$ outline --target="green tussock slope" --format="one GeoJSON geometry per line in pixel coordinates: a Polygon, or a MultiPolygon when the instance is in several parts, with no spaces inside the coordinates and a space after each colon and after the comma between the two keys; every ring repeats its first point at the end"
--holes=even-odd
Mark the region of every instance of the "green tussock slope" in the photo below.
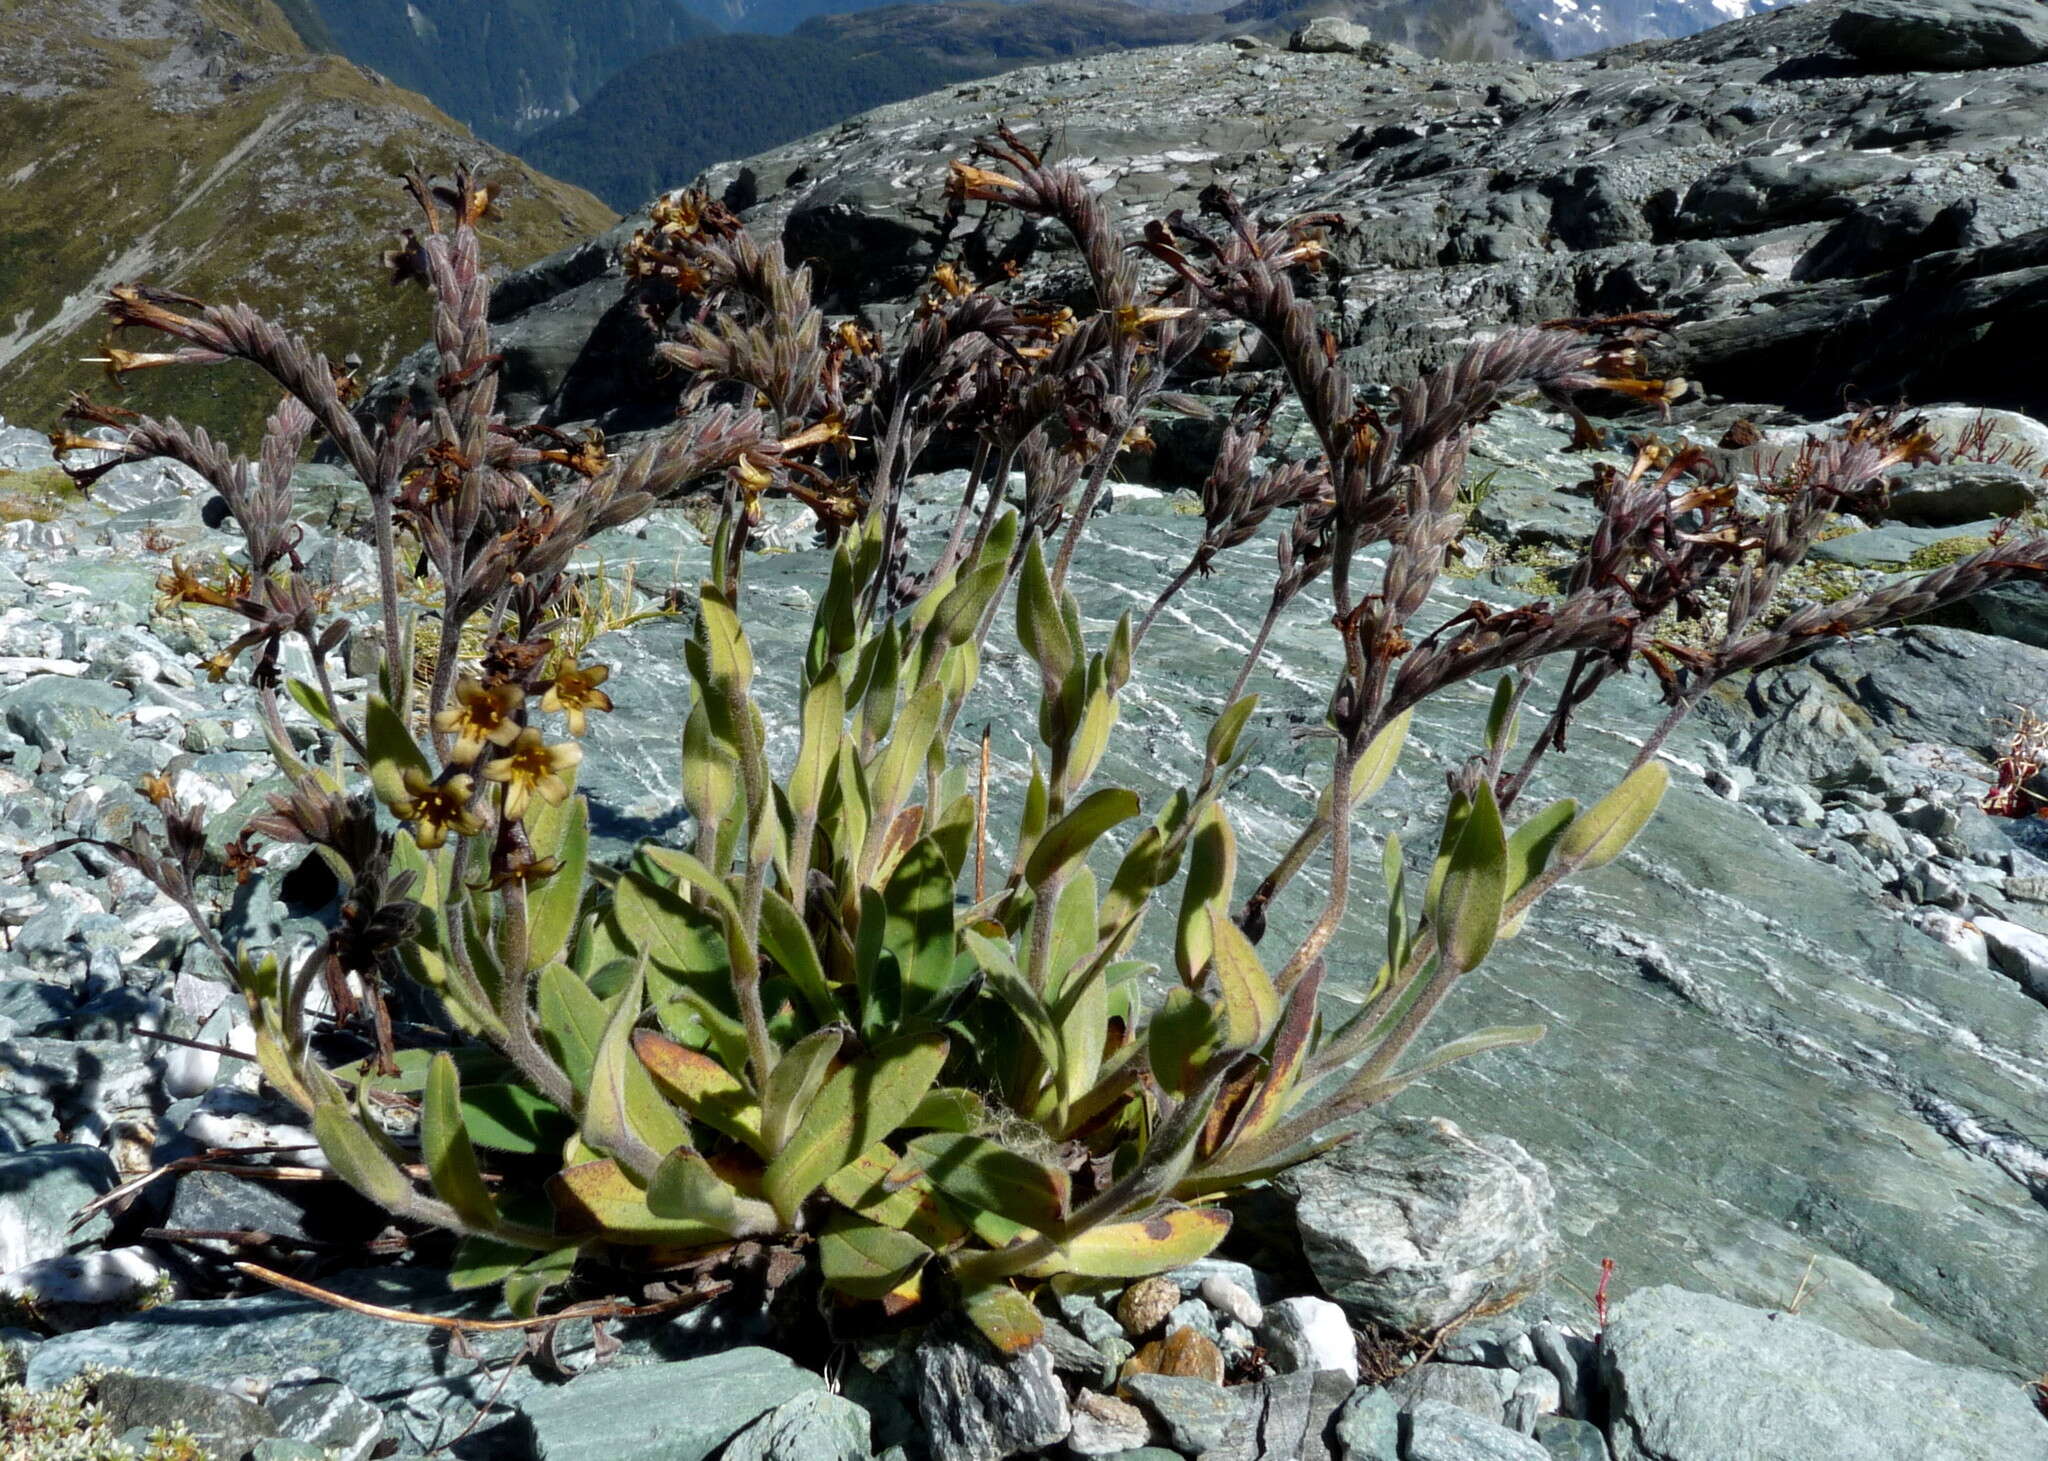
{"type": "MultiPolygon", "coordinates": [[[[426,302],[417,290],[389,290],[378,279],[378,255],[412,218],[397,179],[408,167],[441,174],[464,162],[502,186],[501,219],[489,227],[492,262],[521,265],[607,227],[615,215],[587,193],[547,177],[477,139],[426,101],[347,61],[311,52],[272,0],[27,0],[0,13],[0,415],[46,428],[74,389],[118,399],[124,392],[84,358],[99,354],[106,332],[95,302],[113,282],[146,281],[212,301],[245,300],[293,327],[316,333],[336,355],[357,351],[371,373],[397,361],[425,336],[426,302]]],[[[242,430],[257,424],[275,397],[246,366],[131,376],[125,391],[151,408],[242,430]]]]}

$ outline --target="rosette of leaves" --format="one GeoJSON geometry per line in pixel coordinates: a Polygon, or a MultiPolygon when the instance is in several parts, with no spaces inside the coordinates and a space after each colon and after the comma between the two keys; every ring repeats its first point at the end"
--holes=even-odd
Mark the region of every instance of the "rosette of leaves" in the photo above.
{"type": "MultiPolygon", "coordinates": [[[[1350,1028],[1326,1032],[1319,1021],[1320,961],[1277,980],[1232,918],[1236,849],[1221,801],[1254,700],[1241,698],[1217,718],[1199,778],[1144,820],[1134,792],[1090,785],[1114,730],[1131,665],[1128,616],[1091,652],[1074,597],[1053,587],[1039,545],[1006,513],[974,557],[893,621],[864,621],[855,608],[882,559],[877,532],[836,551],[799,675],[802,733],[794,764],[780,777],[767,764],[753,653],[726,583],[706,582],[687,658],[695,693],[683,734],[683,786],[697,834],[691,849],[645,845],[608,890],[576,901],[586,849],[581,801],[528,826],[536,850],[562,864],[524,910],[538,1039],[572,1086],[559,1104],[526,1090],[519,1110],[535,1125],[569,1127],[548,1223],[516,1222],[482,1186],[475,1145],[504,1140],[501,1118],[464,1096],[449,1056],[436,1056],[423,1082],[421,1141],[431,1187],[473,1235],[462,1277],[504,1274],[517,1301],[566,1271],[565,1241],[676,1251],[774,1235],[815,1234],[824,1282],[853,1298],[914,1300],[937,1275],[993,1340],[1014,1348],[1039,1331],[1018,1279],[1139,1277],[1203,1257],[1228,1231],[1228,1212],[1208,1200],[1304,1159],[1333,1140],[1325,1130],[1451,1060],[1537,1037],[1536,1028],[1490,1030],[1402,1063],[1435,1002],[1560,876],[1610,860],[1655,808],[1663,773],[1650,766],[1590,813],[1561,802],[1508,833],[1487,787],[1455,804],[1417,927],[1411,925],[1396,848],[1380,994],[1350,1028]],[[1000,882],[988,886],[984,790],[948,752],[948,731],[974,687],[983,643],[1007,590],[1019,640],[1040,669],[1039,748],[1000,882]],[[1131,949],[1151,911],[1173,918],[1174,979],[1161,995],[1131,949]],[[1356,1073],[1302,1099],[1349,1047],[1368,1056],[1356,1073]]],[[[500,1037],[499,1012],[449,974],[444,859],[399,838],[423,908],[407,963],[484,1039],[500,1037]]],[[[361,1114],[327,1086],[309,1090],[323,1144],[343,1175],[388,1202],[408,1183],[361,1114]]],[[[1350,800],[1368,798],[1394,769],[1406,717],[1385,729],[1355,768],[1350,800]]],[[[373,772],[387,779],[424,751],[401,740],[373,746],[373,772]]],[[[504,978],[488,927],[472,953],[488,985],[504,978]]]]}
{"type": "Polygon", "coordinates": [[[1418,1048],[1441,1003],[1560,880],[1611,863],[1652,815],[1666,784],[1655,746],[1719,678],[2048,567],[2048,538],[2000,545],[1921,579],[1767,622],[1776,588],[1835,510],[1924,446],[1909,425],[1873,416],[1789,465],[1766,517],[1745,518],[1700,451],[1647,450],[1602,487],[1602,520],[1556,601],[1417,622],[1464,522],[1458,503],[1472,430],[1508,391],[1530,385],[1563,407],[1588,388],[1668,402],[1677,386],[1633,379],[1643,323],[1508,331],[1400,390],[1391,422],[1360,402],[1295,286],[1326,252],[1309,226],[1259,229],[1223,194],[1204,200],[1221,228],[1155,224],[1143,245],[1170,277],[1150,296],[1083,180],[1007,138],[955,175],[955,205],[986,202],[1053,220],[1076,237],[1096,296],[1092,313],[1001,303],[951,267],[893,351],[851,328],[827,332],[806,277],[702,198],[665,203],[633,250],[636,284],[680,334],[660,348],[684,376],[684,420],[630,456],[501,422],[473,226],[488,199],[414,184],[431,228],[393,260],[433,289],[442,366],[430,419],[366,427],[344,408],[342,376],[308,346],[242,311],[117,290],[112,313],[185,342],[155,364],[257,363],[291,393],[253,464],[174,424],[79,408],[126,436],[73,449],[185,460],[219,489],[247,542],[229,592],[174,574],[166,594],[243,618],[218,671],[252,648],[264,721],[291,788],[247,833],[314,849],[344,889],[332,934],[297,967],[218,943],[193,894],[207,856],[197,814],[161,796],[167,838],[110,849],[180,900],[249,998],[265,1077],[304,1109],[333,1168],[397,1216],[463,1234],[454,1283],[498,1284],[525,1315],[589,1253],[650,1265],[763,1240],[815,1247],[823,1281],[850,1300],[957,1301],[998,1345],[1028,1345],[1039,1331],[1030,1283],[1131,1279],[1211,1252],[1230,1222],[1217,1198],[1325,1150],[1358,1115],[1453,1061],[1537,1039],[1538,1027],[1497,1028],[1418,1048]],[[591,862],[588,806],[573,791],[584,714],[608,706],[596,669],[566,662],[555,639],[574,550],[593,534],[693,485],[719,493],[720,519],[685,656],[692,691],[680,738],[689,845],[644,845],[619,869],[591,862]],[[1262,332],[1321,443],[1314,460],[1261,467],[1268,411],[1232,419],[1203,492],[1201,541],[1145,614],[1090,637],[1066,570],[1120,453],[1219,318],[1262,332]],[[1282,514],[1270,603],[1186,783],[1156,806],[1098,779],[1145,636],[1188,581],[1282,514]],[[1257,703],[1247,686],[1278,618],[1323,579],[1336,649],[1322,724],[1328,769],[1294,845],[1244,893],[1226,798],[1257,703]],[[1321,999],[1333,935],[1355,893],[1354,813],[1393,773],[1416,705],[1497,675],[1484,732],[1449,777],[1441,834],[1416,888],[1394,839],[1380,848],[1384,935],[1363,1002],[1338,1022],[1321,999]],[[295,554],[289,468],[317,426],[364,482],[380,569],[378,693],[341,694],[326,661],[351,633],[295,554]],[[742,613],[744,551],[767,498],[801,501],[835,543],[801,663],[759,667],[742,613]],[[1588,808],[1567,799],[1518,815],[1535,770],[1602,680],[1640,662],[1660,678],[1671,708],[1623,779],[1588,808]],[[1013,825],[990,831],[986,762],[955,734],[999,621],[1039,672],[1033,756],[1013,825]],[[944,431],[968,440],[975,460],[946,541],[920,571],[899,501],[918,457],[944,431]],[[1328,890],[1284,958],[1262,951],[1269,907],[1321,856],[1328,890]],[[438,595],[438,647],[421,704],[410,671],[417,614],[397,585],[401,546],[438,595]],[[800,726],[793,762],[771,762],[763,676],[793,680],[800,726]],[[441,1029],[394,1031],[382,991],[404,977],[435,995],[441,1029]],[[338,1022],[374,1042],[366,1059],[309,1036],[308,997],[324,985],[338,1022]],[[1519,723],[1550,661],[1562,665],[1550,711],[1515,765],[1519,723]],[[282,696],[327,733],[319,757],[295,750],[282,696]],[[1718,634],[1700,623],[1714,582],[1730,588],[1718,634]],[[290,641],[302,642],[312,680],[287,674],[290,641]],[[1698,630],[1684,647],[1659,637],[1673,620],[1698,630]]]}

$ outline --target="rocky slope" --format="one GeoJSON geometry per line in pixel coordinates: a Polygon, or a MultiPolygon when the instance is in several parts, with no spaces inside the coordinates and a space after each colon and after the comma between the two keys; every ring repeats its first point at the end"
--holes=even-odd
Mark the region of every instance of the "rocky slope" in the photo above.
{"type": "MultiPolygon", "coordinates": [[[[152,584],[169,554],[205,558],[230,543],[181,473],[128,468],[96,494],[0,528],[0,1291],[39,1332],[0,1331],[0,1370],[44,1397],[97,1366],[137,1372],[98,1397],[117,1428],[186,1417],[235,1457],[429,1452],[513,1461],[1086,1456],[1146,1445],[1195,1461],[1281,1456],[1356,1461],[1710,1461],[1908,1456],[2021,1461],[2048,1453],[2048,1431],[2025,1387],[2048,1356],[2048,822],[1983,812],[2012,716],[2048,683],[2048,614],[2037,591],[1974,606],[1964,621],[1871,635],[1734,687],[1665,746],[1675,783],[1660,814],[1623,859],[1550,899],[1456,996],[1443,1029],[1542,1020],[1547,1039],[1446,1071],[1404,1094],[1373,1133],[1244,1206],[1240,1256],[1174,1275],[1169,1322],[1270,1360],[1272,1374],[1224,1389],[1194,1377],[1149,1377],[1113,1400],[1113,1370],[1143,1336],[1109,1295],[1044,1296],[1060,1335],[1036,1360],[1005,1367],[939,1329],[835,1352],[832,1387],[778,1352],[810,1337],[745,1291],[679,1316],[563,1334],[540,1358],[564,1372],[610,1362],[564,1386],[500,1332],[449,1343],[292,1295],[253,1291],[225,1261],[249,1250],[363,1300],[441,1315],[484,1310],[443,1288],[430,1245],[392,1262],[377,1221],[317,1184],[163,1168],[211,1144],[296,1145],[306,1135],[232,1055],[163,1045],[155,1031],[238,1049],[245,1018],[160,896],[85,848],[9,877],[6,858],[67,834],[120,835],[151,773],[231,827],[264,796],[270,765],[245,686],[193,674],[228,626],[159,606],[152,584]],[[1483,1259],[1548,1265],[1548,1283],[1511,1311],[1473,1321],[1393,1385],[1361,1372],[1354,1334],[1389,1252],[1402,1276],[1470,1296],[1483,1259]],[[140,1197],[67,1231],[81,1203],[154,1171],[140,1197]]],[[[1032,100],[953,97],[876,114],[817,151],[832,193],[788,180],[794,152],[754,165],[755,221],[831,258],[839,301],[891,316],[931,266],[936,205],[912,192],[993,109],[1045,128],[1068,90],[1090,98],[1066,145],[1158,206],[1239,173],[1277,207],[1330,189],[1365,221],[1332,237],[1349,264],[1325,304],[1354,359],[1385,371],[1442,353],[1501,309],[1547,310],[1517,272],[1721,255],[1730,281],[1676,338],[1744,318],[1760,333],[1800,298],[1822,319],[1844,280],[1919,336],[1891,349],[1953,347],[1929,421],[1950,460],[1901,474],[1886,516],[1822,543],[1794,590],[1815,600],[1967,553],[2009,516],[2048,520],[2048,424],[1983,408],[2004,377],[1968,366],[1928,292],[1973,287],[2024,323],[2039,282],[1858,248],[1862,202],[1946,204],[1974,168],[2029,166],[2031,141],[2004,141],[2040,68],[1939,76],[1863,71],[1813,44],[1839,21],[1910,0],[1850,0],[1799,30],[1788,12],[1607,66],[1370,69],[1353,57],[1163,53],[1154,96],[1216,67],[1267,66],[1273,97],[1324,87],[1335,130],[1406,114],[1427,128],[1496,85],[1495,118],[1396,142],[1407,177],[1319,166],[1343,138],[1286,158],[1244,144],[1203,156],[1235,123],[1205,98],[1175,103],[1199,130],[1189,144],[1113,110],[1082,64],[1032,100]],[[1896,142],[1909,173],[1860,188],[1824,169],[1802,209],[1757,231],[1654,236],[1550,247],[1511,204],[1495,270],[1465,252],[1480,156],[1524,157],[1499,196],[1616,152],[1687,218],[1717,171],[1775,151],[1739,94],[1788,141],[1861,165],[1821,119],[1884,109],[1982,128],[1953,149],[1896,142]],[[1634,133],[1590,122],[1653,83],[1725,112],[1651,112],[1634,133]],[[1814,259],[1761,283],[1736,260],[1814,259]],[[1818,75],[1766,54],[1801,37],[1818,75]]],[[[1475,533],[1423,619],[1544,596],[1546,564],[1591,524],[1590,465],[1556,412],[1511,403],[1477,440],[1475,533]]],[[[1188,774],[1268,579],[1270,531],[1197,580],[1146,642],[1103,776],[1154,800],[1188,774]]],[[[507,281],[508,384],[531,412],[653,420],[663,391],[617,406],[638,362],[599,243],[507,281]]],[[[676,741],[685,622],[668,618],[597,640],[618,709],[594,720],[580,777],[603,853],[682,833],[676,741]]],[[[1260,667],[1251,769],[1230,796],[1246,866],[1282,849],[1313,797],[1311,721],[1328,674],[1328,627],[1306,600],[1281,624],[1260,667]]],[[[1162,428],[1153,487],[1124,483],[1073,564],[1091,635],[1151,594],[1200,533],[1178,496],[1204,466],[1199,439],[1162,428]]],[[[746,602],[764,690],[784,693],[822,570],[803,514],[777,506],[746,602]]],[[[1427,847],[1447,767],[1471,746],[1486,696],[1430,704],[1360,835],[1427,847]]],[[[648,607],[702,575],[709,550],[680,514],[657,514],[597,539],[585,565],[648,607]]],[[[1538,794],[1605,786],[1657,713],[1654,683],[1603,688],[1538,794]]],[[[999,625],[967,726],[994,725],[998,819],[1012,815],[1038,677],[999,625]]],[[[1761,460],[1809,432],[1757,374],[1729,379],[1681,425],[1712,440],[1740,415],[1764,435],[1727,458],[1753,488],[1761,460]]],[[[303,946],[335,913],[297,904],[289,881],[214,885],[232,937],[303,946]]],[[[331,468],[298,476],[303,556],[358,593],[370,556],[346,529],[331,468]]],[[[1331,947],[1331,1004],[1357,999],[1379,957],[1379,908],[1361,896],[1331,947]]],[[[2029,246],[2030,199],[1987,194],[1980,213],[1997,261],[2029,246]]],[[[907,519],[923,540],[945,528],[960,476],[921,477],[907,519]]],[[[0,429],[0,473],[44,466],[36,435],[0,429]]],[[[1073,267],[1051,246],[1030,261],[1027,286],[1070,290],[1073,267]]],[[[1919,34],[1960,55],[1972,0],[1919,34]]],[[[790,753],[792,706],[765,705],[773,753],[790,753]]]]}
{"type": "MultiPolygon", "coordinates": [[[[1161,49],[1021,71],[884,108],[782,149],[712,169],[704,181],[815,269],[835,308],[893,320],[941,260],[995,258],[1011,225],[973,210],[943,233],[945,165],[1002,122],[1086,167],[1135,228],[1223,182],[1264,215],[1335,212],[1323,292],[1328,324],[1357,376],[1381,381],[1442,362],[1485,326],[1595,313],[1658,309],[1675,317],[1666,362],[1712,395],[1827,414],[1844,399],[1956,400],[2048,410],[2042,375],[2021,369],[2048,319],[2048,64],[1929,70],[1914,31],[1856,30],[1856,17],[1905,0],[1816,0],[1694,37],[1563,63],[1459,63],[1211,46],[1161,49]]],[[[655,420],[666,402],[645,367],[647,342],[620,313],[609,239],[540,265],[506,298],[505,321],[531,409],[555,419],[655,420]]],[[[1057,295],[1080,274],[1062,238],[1044,237],[1026,266],[1024,285],[1057,295]]]]}
{"type": "MultiPolygon", "coordinates": [[[[591,195],[553,181],[475,139],[427,102],[338,57],[311,54],[271,0],[27,1],[0,10],[0,408],[20,420],[50,423],[70,390],[106,385],[86,358],[102,354],[98,299],[115,282],[143,280],[209,299],[242,298],[325,338],[337,355],[355,351],[372,371],[408,351],[426,330],[426,307],[416,291],[386,291],[378,281],[378,254],[410,218],[397,179],[410,166],[441,173],[464,161],[502,184],[502,218],[491,233],[496,263],[521,264],[605,225],[612,215],[591,195]]],[[[246,424],[267,410],[271,397],[240,375],[198,372],[171,386],[171,399],[184,414],[246,424]]]]}

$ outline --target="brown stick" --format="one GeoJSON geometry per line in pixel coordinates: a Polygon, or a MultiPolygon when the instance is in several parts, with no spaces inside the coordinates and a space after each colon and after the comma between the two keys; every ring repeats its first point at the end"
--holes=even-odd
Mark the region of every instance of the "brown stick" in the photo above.
{"type": "Polygon", "coordinates": [[[731,1289],[731,1283],[722,1282],[655,1304],[625,1305],[609,1302],[577,1304],[550,1315],[529,1319],[475,1320],[420,1314],[357,1300],[252,1263],[238,1262],[233,1267],[247,1276],[334,1307],[393,1322],[471,1333],[521,1331],[542,1328],[573,1318],[599,1319],[636,1318],[673,1312],[714,1298],[731,1289]]]}

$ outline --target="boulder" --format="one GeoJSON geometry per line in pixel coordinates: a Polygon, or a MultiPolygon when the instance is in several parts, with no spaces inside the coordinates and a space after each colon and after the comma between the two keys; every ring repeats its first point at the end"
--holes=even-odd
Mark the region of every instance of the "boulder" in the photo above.
{"type": "Polygon", "coordinates": [[[1724,237],[1790,222],[1837,216],[1855,207],[1848,194],[1902,178],[1910,171],[1910,164],[1889,155],[1829,151],[1818,156],[1769,156],[1745,158],[1705,175],[1688,190],[1674,222],[1679,232],[1692,237],[1724,237]]]}
{"type": "Polygon", "coordinates": [[[949,1326],[926,1335],[913,1356],[915,1399],[935,1461],[999,1461],[1019,1453],[1052,1446],[1066,1436],[1073,1423],[1065,1389],[1055,1375],[1052,1356],[1046,1346],[1035,1345],[1014,1356],[1002,1356],[977,1333],[960,1326],[949,1326]]]}
{"type": "Polygon", "coordinates": [[[1719,1461],[1739,1455],[1749,1461],[1892,1461],[1905,1456],[1940,1456],[1946,1461],[2007,1461],[2048,1454],[2048,1422],[2012,1378],[1976,1369],[1935,1364],[1898,1351],[1872,1348],[1845,1339],[1812,1320],[1661,1285],[1633,1292],[1617,1309],[1601,1340],[1601,1369],[1611,1409],[1608,1435],[1617,1461],[1719,1461]]]}
{"type": "Polygon", "coordinates": [[[2048,59],[2048,16],[2036,0],[1853,0],[1836,15],[1830,38],[1853,56],[1876,67],[1903,70],[1970,70],[1989,67],[2019,67],[2048,59]]]}
{"type": "Polygon", "coordinates": [[[63,1255],[76,1243],[89,1243],[107,1234],[111,1226],[105,1213],[97,1214],[74,1233],[66,1230],[77,1209],[114,1187],[119,1178],[110,1156],[94,1146],[50,1143],[0,1155],[0,1275],[12,1273],[29,1264],[63,1255]]]}
{"type": "Polygon", "coordinates": [[[1549,1453],[1538,1443],[1506,1427],[1480,1418],[1458,1407],[1439,1400],[1424,1399],[1403,1416],[1404,1461],[1550,1461],[1549,1453]]]}
{"type": "Polygon", "coordinates": [[[741,1431],[720,1454],[721,1461],[867,1461],[871,1454],[868,1412],[847,1398],[819,1390],[802,1393],[776,1407],[741,1431]]]}
{"type": "Polygon", "coordinates": [[[1358,54],[1372,42],[1372,34],[1368,26],[1337,17],[1323,16],[1312,19],[1294,31],[1289,38],[1288,49],[1295,52],[1312,54],[1331,53],[1358,54]]]}
{"type": "Polygon", "coordinates": [[[1886,515],[1909,523],[1939,525],[1972,524],[2018,516],[2036,506],[2048,492],[2048,483],[2037,472],[2025,472],[2009,467],[1962,462],[1922,466],[1893,478],[1886,515]]]}
{"type": "Polygon", "coordinates": [[[1319,1285],[1354,1321],[1405,1334],[1431,1333],[1482,1305],[1504,1304],[1535,1287],[1544,1272],[1552,1241],[1550,1216],[1555,1196],[1547,1171],[1517,1143],[1501,1136],[1469,1137],[1454,1122],[1396,1116],[1358,1139],[1282,1176],[1277,1185],[1290,1201],[1303,1253],[1319,1285]]]}
{"type": "Polygon", "coordinates": [[[522,1404],[539,1461],[705,1461],[759,1418],[804,1394],[824,1391],[823,1380],[776,1351],[745,1347],[678,1363],[603,1368],[577,1376],[572,1382],[535,1392],[522,1404]]]}

